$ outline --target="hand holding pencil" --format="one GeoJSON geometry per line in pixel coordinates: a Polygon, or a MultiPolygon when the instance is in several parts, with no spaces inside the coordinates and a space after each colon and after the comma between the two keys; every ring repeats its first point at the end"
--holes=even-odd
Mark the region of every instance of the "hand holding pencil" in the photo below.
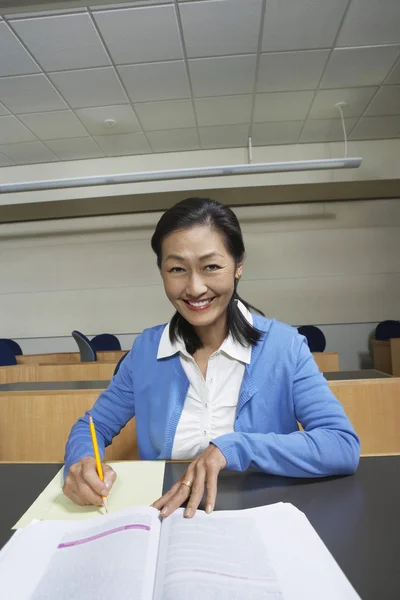
{"type": "Polygon", "coordinates": [[[93,452],[95,456],[86,456],[71,466],[66,477],[63,489],[64,494],[74,502],[79,505],[94,505],[99,506],[103,505],[107,511],[107,507],[104,503],[104,498],[107,504],[107,496],[115,481],[116,477],[116,473],[109,465],[101,463],[97,440],[96,432],[93,420],[91,425],[89,417],[89,425],[92,438],[93,452]],[[97,450],[97,460],[96,457],[96,448],[97,450]]]}
{"type": "MultiPolygon", "coordinates": [[[[89,414],[89,424],[92,441],[97,472],[99,477],[101,481],[104,481],[104,475],[99,452],[97,439],[96,432],[93,420],[92,415],[89,414]]],[[[107,496],[103,495],[102,497],[103,501],[103,505],[107,513],[108,511],[107,500],[107,496]]]]}

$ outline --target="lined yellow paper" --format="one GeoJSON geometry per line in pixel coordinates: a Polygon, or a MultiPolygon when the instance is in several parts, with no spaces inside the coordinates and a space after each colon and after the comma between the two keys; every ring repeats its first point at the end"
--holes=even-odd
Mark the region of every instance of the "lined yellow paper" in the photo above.
{"type": "MultiPolygon", "coordinates": [[[[108,511],[113,512],[135,506],[148,506],[161,496],[162,491],[165,465],[164,461],[123,461],[107,463],[113,468],[117,475],[117,479],[108,498],[108,511]]],[[[75,504],[62,493],[63,477],[63,467],[31,506],[14,526],[13,529],[23,528],[34,519],[43,520],[82,520],[96,517],[105,513],[101,507],[86,506],[82,507],[75,504]]]]}

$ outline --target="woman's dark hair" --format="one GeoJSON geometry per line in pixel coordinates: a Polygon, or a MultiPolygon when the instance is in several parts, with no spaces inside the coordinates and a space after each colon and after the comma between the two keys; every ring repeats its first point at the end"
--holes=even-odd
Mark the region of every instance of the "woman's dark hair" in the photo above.
{"type": "MultiPolygon", "coordinates": [[[[191,228],[197,226],[208,226],[218,231],[223,235],[225,246],[237,265],[245,258],[245,249],[239,221],[233,211],[228,207],[214,200],[205,198],[188,198],[176,204],[164,213],[158,222],[151,240],[151,246],[157,257],[157,265],[161,269],[162,255],[162,243],[165,237],[174,231],[191,228]]],[[[228,331],[242,346],[255,345],[260,338],[261,332],[250,324],[237,306],[237,300],[241,301],[248,309],[252,309],[263,315],[263,313],[242,299],[237,292],[238,279],[234,281],[234,292],[227,308],[227,319],[228,331]]],[[[203,346],[191,324],[177,311],[170,322],[170,337],[172,342],[181,337],[185,344],[187,350],[192,356],[196,350],[203,346]]]]}

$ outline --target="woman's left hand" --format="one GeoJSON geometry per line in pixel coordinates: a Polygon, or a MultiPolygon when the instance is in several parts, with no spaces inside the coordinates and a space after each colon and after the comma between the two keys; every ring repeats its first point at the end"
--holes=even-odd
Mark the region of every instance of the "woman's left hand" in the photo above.
{"type": "Polygon", "coordinates": [[[210,513],[214,510],[217,492],[217,484],[219,472],[226,466],[226,458],[216,445],[210,444],[208,448],[195,460],[191,463],[182,478],[175,483],[170,490],[155,502],[152,506],[161,511],[161,516],[166,517],[171,514],[189,498],[187,506],[184,513],[185,517],[190,518],[194,515],[203,497],[205,487],[206,489],[206,512],[210,513]]]}

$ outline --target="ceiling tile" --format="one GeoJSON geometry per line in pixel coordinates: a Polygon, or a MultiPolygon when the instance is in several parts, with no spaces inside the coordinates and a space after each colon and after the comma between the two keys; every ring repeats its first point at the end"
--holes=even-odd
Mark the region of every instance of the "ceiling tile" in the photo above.
{"type": "Polygon", "coordinates": [[[1,116],[9,114],[9,112],[1,103],[0,105],[0,116],[1,116]]]}
{"type": "MultiPolygon", "coordinates": [[[[344,136],[342,123],[340,119],[317,119],[313,120],[307,120],[299,140],[302,143],[323,142],[340,141],[344,140],[344,136]]],[[[345,119],[346,132],[349,133],[357,122],[357,118],[352,118],[348,119],[345,119]]]]}
{"type": "Polygon", "coordinates": [[[146,131],[157,130],[178,129],[195,127],[195,117],[191,100],[176,100],[170,101],[143,103],[135,104],[134,107],[141,122],[143,127],[146,131]]]}
{"type": "Polygon", "coordinates": [[[0,22],[0,76],[20,75],[40,72],[40,69],[5,22],[0,22]]]}
{"type": "Polygon", "coordinates": [[[237,147],[248,147],[249,126],[245,124],[238,125],[206,127],[199,128],[201,147],[204,149],[220,148],[237,147]]]}
{"type": "Polygon", "coordinates": [[[0,117],[0,137],[1,143],[5,144],[22,142],[31,141],[38,141],[34,134],[29,131],[24,125],[20,123],[16,117],[9,115],[11,116],[6,116],[0,117]]]}
{"type": "Polygon", "coordinates": [[[138,63],[165,60],[181,59],[183,55],[175,11],[175,7],[171,6],[158,6],[101,12],[95,12],[94,17],[101,33],[115,63],[120,64],[138,63]]]}
{"type": "Polygon", "coordinates": [[[115,106],[109,106],[89,108],[80,109],[76,109],[75,113],[91,135],[112,135],[140,131],[141,127],[131,106],[129,105],[117,105],[115,106]],[[106,120],[113,120],[117,123],[113,126],[107,126],[105,123],[106,120]]]}
{"type": "Polygon", "coordinates": [[[329,48],[333,43],[348,2],[347,0],[291,0],[268,0],[266,8],[262,47],[262,51],[271,51],[320,48],[329,48]]]}
{"type": "Polygon", "coordinates": [[[342,108],[345,117],[360,117],[379,87],[361,87],[359,88],[343,88],[328,90],[319,90],[314,99],[308,118],[313,119],[325,119],[340,118],[340,113],[335,104],[341,102],[345,102],[349,105],[342,108]]]}
{"type": "Polygon", "coordinates": [[[394,68],[390,74],[385,82],[385,84],[400,84],[400,58],[399,58],[394,68]]]}
{"type": "Polygon", "coordinates": [[[7,166],[12,166],[14,163],[12,161],[2,154],[0,154],[0,167],[7,166]]]}
{"type": "Polygon", "coordinates": [[[58,93],[43,74],[31,75],[0,79],[0,100],[8,109],[17,114],[24,113],[44,111],[59,110],[67,108],[66,104],[58,93]]]}
{"type": "Polygon", "coordinates": [[[199,149],[199,143],[196,128],[190,128],[188,129],[169,130],[157,131],[152,131],[147,133],[148,139],[154,153],[155,152],[184,151],[197,150],[199,149]]]}
{"type": "Polygon", "coordinates": [[[380,85],[388,74],[393,65],[400,53],[400,45],[396,46],[379,46],[352,48],[335,49],[330,58],[320,85],[321,88],[332,88],[380,85]]]}
{"type": "Polygon", "coordinates": [[[145,137],[142,133],[128,133],[130,134],[125,134],[105,136],[94,136],[95,140],[108,156],[131,155],[150,153],[151,151],[145,137]]]}
{"type": "Polygon", "coordinates": [[[400,135],[400,116],[383,116],[379,117],[363,117],[354,129],[350,136],[350,140],[378,139],[393,138],[400,135]]]}
{"type": "Polygon", "coordinates": [[[170,62],[165,62],[126,66],[119,67],[118,69],[130,97],[133,102],[140,102],[175,99],[182,99],[190,97],[190,92],[184,61],[172,61],[170,62]]]}
{"type": "Polygon", "coordinates": [[[8,158],[18,164],[31,164],[57,161],[57,159],[42,142],[36,142],[20,143],[16,144],[2,145],[0,147],[0,153],[4,154],[8,158]]]}
{"type": "Polygon", "coordinates": [[[24,114],[19,117],[32,132],[41,140],[50,140],[60,138],[65,138],[84,137],[88,135],[86,131],[72,111],[58,111],[51,112],[24,114]]]}
{"type": "Polygon", "coordinates": [[[13,27],[44,70],[52,71],[103,66],[109,65],[110,61],[98,34],[88,14],[76,14],[74,15],[63,15],[40,18],[17,20],[12,22],[13,27]]]}
{"type": "Polygon", "coordinates": [[[285,122],[263,123],[258,123],[254,124],[252,132],[252,145],[267,145],[290,144],[296,143],[302,127],[303,125],[303,121],[287,121],[285,122]]]}
{"type": "Polygon", "coordinates": [[[118,104],[127,104],[127,98],[120,82],[112,66],[103,68],[89,69],[53,73],[49,75],[54,84],[72,108],[80,108],[118,104]]]}
{"type": "MultiPolygon", "coordinates": [[[[64,3],[64,8],[55,9],[51,10],[44,10],[27,12],[5,13],[5,17],[11,20],[16,19],[40,17],[71,13],[86,12],[86,7],[79,7],[69,8],[65,7],[65,3],[64,3]]],[[[23,5],[27,7],[34,4],[38,7],[38,3],[34,0],[23,0],[23,5]]],[[[52,0],[45,0],[48,4],[52,3],[52,0]]],[[[14,3],[17,4],[18,0],[14,3]]],[[[22,2],[19,3],[21,6],[22,2]]],[[[42,5],[42,1],[40,4],[42,5]]]]}
{"type": "Polygon", "coordinates": [[[243,94],[252,93],[255,79],[256,55],[243,55],[239,56],[221,57],[189,60],[189,68],[191,76],[193,91],[195,97],[204,97],[224,95],[243,94]]]}
{"type": "Polygon", "coordinates": [[[120,8],[125,9],[128,7],[133,7],[154,5],[161,4],[172,4],[175,0],[136,0],[129,2],[118,3],[102,4],[98,4],[89,6],[90,9],[94,11],[99,11],[104,10],[115,9],[120,8]]]}
{"type": "Polygon", "coordinates": [[[97,158],[104,157],[104,153],[90,137],[85,138],[65,139],[59,139],[46,142],[46,145],[62,160],[77,160],[91,158],[97,158]]]}
{"type": "Polygon", "coordinates": [[[195,104],[198,122],[199,126],[224,125],[247,123],[250,121],[252,105],[252,95],[238,95],[236,96],[222,96],[210,98],[199,98],[195,99],[195,104]]]}
{"type": "Polygon", "coordinates": [[[317,87],[330,52],[329,50],[313,50],[309,51],[269,53],[261,55],[260,62],[257,86],[257,92],[280,91],[305,90],[315,89],[317,87]]]}
{"type": "Polygon", "coordinates": [[[256,122],[289,121],[298,120],[305,120],[314,95],[313,91],[299,91],[297,92],[286,92],[263,94],[256,94],[254,120],[256,122]]]}
{"type": "Polygon", "coordinates": [[[355,46],[394,43],[400,43],[400,5],[399,0],[352,0],[340,32],[337,42],[337,46],[355,46]]]}
{"type": "Polygon", "coordinates": [[[184,35],[184,41],[188,57],[201,57],[236,54],[256,53],[258,46],[262,0],[236,0],[222,1],[218,0],[207,2],[196,2],[180,5],[180,11],[184,35]]]}
{"type": "Polygon", "coordinates": [[[392,86],[387,86],[381,87],[379,91],[372,101],[364,116],[366,116],[400,115],[400,85],[394,85],[392,86]]]}

